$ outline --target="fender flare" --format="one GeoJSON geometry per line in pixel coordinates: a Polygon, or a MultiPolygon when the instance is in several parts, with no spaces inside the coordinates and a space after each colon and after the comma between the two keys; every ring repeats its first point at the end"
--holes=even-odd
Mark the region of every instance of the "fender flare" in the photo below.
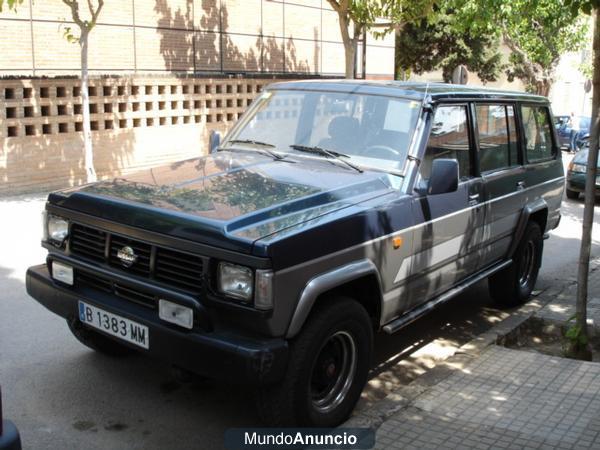
{"type": "Polygon", "coordinates": [[[374,263],[369,259],[363,259],[348,264],[318,275],[309,280],[301,293],[286,334],[286,338],[292,338],[299,333],[319,295],[332,289],[362,277],[369,275],[375,275],[379,288],[379,296],[378,300],[381,306],[382,299],[381,294],[381,280],[379,271],[374,263]]]}
{"type": "MultiPolygon", "coordinates": [[[[539,198],[534,201],[526,205],[523,209],[518,220],[513,239],[509,248],[507,256],[508,260],[512,258],[525,232],[526,228],[531,216],[535,213],[544,209],[548,210],[548,206],[546,202],[543,198],[539,198]]],[[[543,234],[546,230],[541,230],[543,234]]]]}

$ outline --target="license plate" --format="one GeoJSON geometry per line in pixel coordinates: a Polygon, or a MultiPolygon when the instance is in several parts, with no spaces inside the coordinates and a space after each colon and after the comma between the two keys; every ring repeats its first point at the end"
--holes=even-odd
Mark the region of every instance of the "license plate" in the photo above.
{"type": "Polygon", "coordinates": [[[81,322],[106,333],[146,349],[149,349],[149,331],[148,327],[88,304],[79,300],[79,317],[81,322]]]}

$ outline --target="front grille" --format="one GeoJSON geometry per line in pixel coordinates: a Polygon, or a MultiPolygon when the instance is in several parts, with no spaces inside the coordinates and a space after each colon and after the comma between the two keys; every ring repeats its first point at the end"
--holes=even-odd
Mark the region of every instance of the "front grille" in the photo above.
{"type": "Polygon", "coordinates": [[[80,271],[76,271],[76,286],[86,287],[112,294],[129,301],[151,308],[155,309],[158,301],[154,295],[117,283],[100,276],[80,271]]]}
{"type": "MultiPolygon", "coordinates": [[[[107,232],[91,227],[73,223],[71,227],[69,242],[69,249],[72,254],[96,262],[102,262],[122,272],[159,282],[195,295],[201,294],[204,266],[204,257],[158,246],[117,234],[107,232]],[[118,252],[126,247],[130,247],[138,258],[129,267],[118,258],[118,252]],[[108,253],[106,250],[108,244],[108,253]]],[[[121,286],[121,296],[125,297],[129,296],[134,297],[125,287],[121,286]]]]}
{"type": "Polygon", "coordinates": [[[203,267],[203,261],[201,257],[195,256],[161,248],[157,248],[156,253],[156,262],[154,274],[156,279],[169,284],[173,284],[187,287],[185,288],[194,290],[198,288],[198,281],[202,279],[203,267]]]}
{"type": "Polygon", "coordinates": [[[108,234],[103,231],[77,224],[71,224],[70,238],[69,240],[71,252],[75,253],[95,261],[105,261],[105,250],[107,235],[108,234]]]}

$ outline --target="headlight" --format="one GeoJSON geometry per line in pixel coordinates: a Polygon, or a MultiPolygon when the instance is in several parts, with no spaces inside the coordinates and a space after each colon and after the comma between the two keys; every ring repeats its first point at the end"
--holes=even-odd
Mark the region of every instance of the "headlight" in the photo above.
{"type": "Polygon", "coordinates": [[[571,172],[581,173],[585,173],[586,171],[586,166],[582,164],[573,164],[571,170],[573,171],[571,172]]]}
{"type": "Polygon", "coordinates": [[[68,235],[69,225],[67,220],[57,216],[50,214],[45,214],[45,224],[44,235],[44,239],[60,245],[62,244],[68,235]]]}
{"type": "Polygon", "coordinates": [[[217,280],[218,284],[218,290],[223,294],[248,302],[252,300],[254,286],[253,283],[253,273],[250,268],[238,265],[222,262],[218,266],[217,280]]]}

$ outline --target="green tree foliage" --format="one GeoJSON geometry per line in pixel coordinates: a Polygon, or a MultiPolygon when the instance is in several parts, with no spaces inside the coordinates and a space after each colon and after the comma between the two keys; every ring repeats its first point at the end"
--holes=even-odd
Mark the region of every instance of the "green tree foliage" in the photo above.
{"type": "Polygon", "coordinates": [[[0,0],[0,12],[2,12],[5,6],[10,10],[16,10],[17,6],[21,4],[24,0],[0,0]]]}
{"type": "Polygon", "coordinates": [[[462,26],[463,18],[460,11],[446,6],[442,6],[436,9],[430,18],[407,24],[396,37],[396,63],[398,73],[413,72],[419,74],[430,71],[442,69],[444,81],[450,82],[453,70],[459,65],[464,65],[471,71],[476,73],[483,82],[495,81],[503,68],[502,55],[498,52],[499,42],[498,36],[494,33],[482,32],[473,32],[462,26]]]}
{"type": "Polygon", "coordinates": [[[463,22],[464,29],[479,33],[499,34],[506,46],[511,50],[507,72],[509,79],[519,78],[524,82],[529,90],[547,96],[554,80],[556,68],[562,53],[579,50],[585,39],[587,31],[586,22],[580,15],[579,9],[569,7],[571,0],[512,0],[508,2],[504,0],[464,0],[463,7],[467,20],[463,22]]]}

